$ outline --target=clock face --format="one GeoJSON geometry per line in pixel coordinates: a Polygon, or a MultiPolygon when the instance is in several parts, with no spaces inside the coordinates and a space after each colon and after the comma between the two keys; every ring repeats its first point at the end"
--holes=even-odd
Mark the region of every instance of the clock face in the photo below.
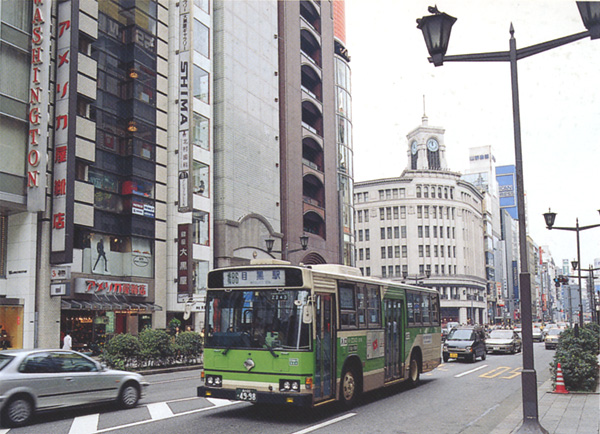
{"type": "Polygon", "coordinates": [[[411,145],[411,151],[413,155],[417,153],[417,142],[415,141],[413,141],[411,145]]]}
{"type": "Polygon", "coordinates": [[[428,149],[432,152],[436,152],[439,148],[439,145],[436,139],[432,138],[427,141],[427,145],[428,149]]]}

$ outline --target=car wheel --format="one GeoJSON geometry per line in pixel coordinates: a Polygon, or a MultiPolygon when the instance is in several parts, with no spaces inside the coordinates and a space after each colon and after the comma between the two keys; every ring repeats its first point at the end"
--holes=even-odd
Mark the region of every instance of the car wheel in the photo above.
{"type": "Polygon", "coordinates": [[[486,360],[486,350],[484,350],[482,355],[481,358],[482,361],[486,360]]]}
{"type": "Polygon", "coordinates": [[[409,377],[408,379],[410,387],[415,387],[419,385],[420,379],[420,361],[418,357],[413,354],[411,358],[409,369],[409,377]]]}
{"type": "Polygon", "coordinates": [[[476,352],[473,352],[471,355],[469,362],[474,363],[476,360],[477,359],[476,352]]]}
{"type": "Polygon", "coordinates": [[[515,354],[516,352],[516,348],[514,345],[511,347],[510,354],[515,354]]]}
{"type": "Polygon", "coordinates": [[[25,425],[32,419],[34,412],[34,408],[32,400],[26,396],[19,396],[10,400],[8,404],[4,408],[2,416],[2,423],[8,427],[20,427],[25,425]]]}
{"type": "Polygon", "coordinates": [[[138,386],[132,382],[125,384],[120,394],[118,401],[120,406],[124,408],[132,408],[136,406],[139,400],[140,396],[140,392],[138,386]]]}
{"type": "Polygon", "coordinates": [[[447,354],[443,354],[443,361],[444,363],[448,362],[449,358],[449,355],[447,354]]]}

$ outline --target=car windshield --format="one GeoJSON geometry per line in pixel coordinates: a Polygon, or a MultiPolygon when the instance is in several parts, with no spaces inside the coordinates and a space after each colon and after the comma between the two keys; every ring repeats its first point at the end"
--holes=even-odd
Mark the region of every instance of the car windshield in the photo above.
{"type": "Polygon", "coordinates": [[[472,330],[466,329],[453,329],[448,336],[448,340],[474,340],[474,334],[472,330]]]}
{"type": "Polygon", "coordinates": [[[560,335],[562,330],[560,329],[555,328],[548,330],[548,335],[560,335]]]}
{"type": "Polygon", "coordinates": [[[490,335],[490,338],[495,339],[512,339],[513,335],[513,331],[509,330],[493,330],[490,335]]]}
{"type": "Polygon", "coordinates": [[[0,370],[1,370],[10,363],[10,361],[14,359],[14,356],[4,355],[0,355],[0,370]]]}
{"type": "Polygon", "coordinates": [[[267,290],[262,289],[242,291],[210,291],[207,296],[207,306],[206,311],[207,319],[206,347],[234,348],[299,349],[310,349],[310,329],[309,324],[303,322],[303,314],[305,309],[312,309],[308,302],[309,292],[304,290],[267,290]]]}

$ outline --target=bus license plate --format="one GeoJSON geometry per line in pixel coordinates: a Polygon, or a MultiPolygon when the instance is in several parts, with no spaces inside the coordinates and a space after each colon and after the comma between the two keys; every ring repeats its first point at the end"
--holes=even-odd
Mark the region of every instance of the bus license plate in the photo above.
{"type": "Polygon", "coordinates": [[[458,354],[456,353],[450,353],[450,358],[458,358],[458,354]]]}
{"type": "Polygon", "coordinates": [[[243,401],[256,402],[257,399],[256,394],[256,390],[254,389],[238,389],[240,388],[236,389],[236,399],[243,401]]]}

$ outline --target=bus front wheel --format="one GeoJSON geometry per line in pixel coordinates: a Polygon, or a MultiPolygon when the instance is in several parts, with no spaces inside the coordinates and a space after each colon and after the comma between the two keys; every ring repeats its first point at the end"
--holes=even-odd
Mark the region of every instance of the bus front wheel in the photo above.
{"type": "Polygon", "coordinates": [[[343,404],[348,407],[352,407],[356,400],[358,392],[358,387],[357,374],[355,370],[351,367],[347,367],[344,371],[343,376],[342,374],[341,389],[340,393],[343,404]]]}

